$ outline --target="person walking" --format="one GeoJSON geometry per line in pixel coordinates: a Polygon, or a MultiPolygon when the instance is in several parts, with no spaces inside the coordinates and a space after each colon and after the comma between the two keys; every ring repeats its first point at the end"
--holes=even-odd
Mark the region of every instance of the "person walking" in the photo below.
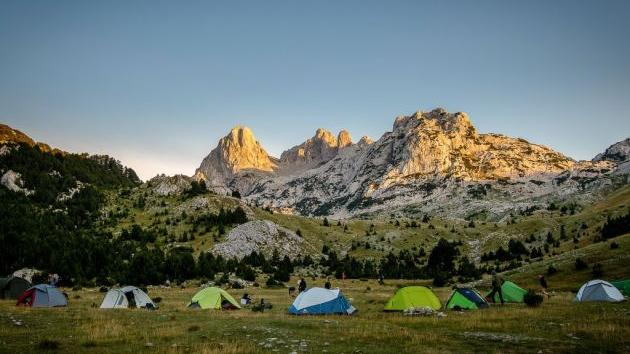
{"type": "Polygon", "coordinates": [[[547,296],[548,300],[551,296],[547,291],[548,287],[548,284],[543,274],[540,274],[538,277],[541,288],[541,292],[542,294],[547,296]]]}
{"type": "Polygon", "coordinates": [[[492,290],[489,296],[493,303],[496,303],[495,295],[498,293],[501,303],[502,304],[504,304],[504,301],[501,287],[503,283],[502,277],[498,274],[497,274],[496,270],[492,270],[492,290]]]}

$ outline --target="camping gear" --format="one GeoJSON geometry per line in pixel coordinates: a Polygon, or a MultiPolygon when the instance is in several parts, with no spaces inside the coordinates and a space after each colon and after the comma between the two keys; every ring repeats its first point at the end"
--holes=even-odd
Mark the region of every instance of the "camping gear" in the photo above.
{"type": "Polygon", "coordinates": [[[38,284],[28,289],[18,297],[17,304],[15,305],[24,305],[34,307],[54,307],[67,306],[67,300],[65,296],[58,288],[45,284],[38,284]]]}
{"type": "MultiPolygon", "coordinates": [[[[524,295],[528,292],[512,282],[510,281],[505,281],[501,287],[502,294],[504,302],[513,303],[523,303],[524,295]]],[[[500,302],[500,298],[498,292],[494,296],[494,302],[500,302]]],[[[486,294],[486,298],[490,301],[489,297],[490,293],[486,294]]]]}
{"type": "Polygon", "coordinates": [[[194,295],[191,301],[188,305],[189,308],[214,309],[218,310],[221,309],[240,309],[241,307],[234,298],[223,289],[216,287],[208,287],[201,290],[194,295]]]}
{"type": "Polygon", "coordinates": [[[408,309],[428,307],[433,310],[437,310],[441,308],[441,303],[437,297],[429,288],[422,286],[410,286],[399,289],[394,296],[389,299],[384,309],[386,311],[403,311],[408,309]]]}
{"type": "Polygon", "coordinates": [[[450,295],[448,300],[445,305],[445,309],[468,310],[486,308],[490,307],[489,306],[485,299],[475,290],[470,288],[457,288],[450,295]]]}
{"type": "Polygon", "coordinates": [[[625,296],[630,296],[630,279],[628,280],[623,280],[611,282],[611,284],[615,287],[625,296]]]}
{"type": "Polygon", "coordinates": [[[19,277],[14,276],[10,276],[5,278],[0,278],[0,299],[16,299],[23,293],[33,285],[27,280],[19,277]]]}
{"type": "Polygon", "coordinates": [[[596,301],[615,302],[619,302],[624,300],[622,293],[614,286],[610,283],[602,280],[592,280],[582,285],[582,286],[579,290],[574,301],[582,302],[585,301],[596,301]]]}
{"type": "Polygon", "coordinates": [[[314,287],[299,294],[288,310],[289,314],[302,315],[325,314],[345,314],[350,315],[356,312],[356,308],[352,306],[348,300],[344,297],[339,289],[327,289],[318,287],[314,287]]]}
{"type": "Polygon", "coordinates": [[[107,292],[100,306],[102,309],[125,308],[139,308],[154,309],[158,307],[145,292],[138,288],[133,286],[125,286],[127,287],[111,289],[107,292]]]}

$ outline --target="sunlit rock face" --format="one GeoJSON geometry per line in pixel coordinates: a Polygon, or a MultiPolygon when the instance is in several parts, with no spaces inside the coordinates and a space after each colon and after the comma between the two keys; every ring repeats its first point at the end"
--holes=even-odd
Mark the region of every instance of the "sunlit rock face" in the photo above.
{"type": "Polygon", "coordinates": [[[420,112],[396,118],[391,131],[384,133],[376,142],[365,136],[354,145],[348,132],[343,129],[337,136],[324,129],[318,129],[314,136],[282,153],[279,160],[269,156],[246,128],[236,128],[204,159],[195,177],[206,180],[211,188],[227,193],[237,189],[248,203],[281,211],[307,215],[328,215],[346,217],[363,213],[388,212],[408,209],[413,205],[416,212],[447,213],[458,216],[466,216],[481,209],[488,209],[487,214],[500,218],[515,208],[541,207],[550,200],[572,197],[593,198],[598,190],[624,180],[613,176],[627,171],[618,160],[627,158],[627,140],[612,147],[592,162],[574,160],[545,146],[530,143],[523,139],[494,134],[479,134],[465,112],[450,113],[439,108],[428,112],[420,112]]]}

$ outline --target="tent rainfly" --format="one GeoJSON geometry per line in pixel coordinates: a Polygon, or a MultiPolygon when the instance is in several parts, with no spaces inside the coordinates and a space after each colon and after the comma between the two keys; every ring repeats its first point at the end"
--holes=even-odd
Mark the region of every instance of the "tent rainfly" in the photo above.
{"type": "MultiPolygon", "coordinates": [[[[524,297],[527,292],[525,289],[523,289],[514,283],[510,281],[505,281],[501,287],[502,294],[504,302],[513,303],[524,303],[524,297]]],[[[494,296],[494,302],[496,303],[500,302],[500,298],[498,292],[494,296]]],[[[490,292],[485,296],[489,301],[493,300],[489,298],[490,292]]]]}
{"type": "Polygon", "coordinates": [[[614,286],[610,283],[602,280],[592,280],[582,285],[576,296],[575,301],[581,302],[592,301],[617,302],[625,301],[621,292],[614,286]]]}
{"type": "Polygon", "coordinates": [[[241,307],[234,298],[223,289],[216,287],[208,287],[201,290],[194,295],[191,301],[188,305],[189,308],[214,309],[218,310],[221,309],[240,309],[241,307]]]}
{"type": "Polygon", "coordinates": [[[157,309],[156,305],[152,300],[145,292],[138,288],[133,286],[124,286],[126,287],[110,289],[106,294],[100,306],[101,309],[133,308],[157,309]]]}
{"type": "Polygon", "coordinates": [[[20,277],[11,276],[6,278],[0,278],[0,299],[16,299],[23,293],[33,285],[27,280],[20,277]]]}
{"type": "Polygon", "coordinates": [[[59,289],[53,286],[45,284],[39,284],[28,289],[23,293],[19,297],[16,305],[24,305],[34,307],[60,307],[67,306],[67,300],[64,294],[59,291],[59,289]]]}
{"type": "Polygon", "coordinates": [[[352,315],[357,309],[345,298],[339,289],[328,289],[317,287],[313,287],[299,294],[288,310],[289,314],[302,315],[337,314],[352,315]]]}
{"type": "Polygon", "coordinates": [[[441,307],[441,303],[435,294],[429,288],[422,286],[410,286],[399,289],[394,296],[389,299],[384,309],[386,311],[404,311],[408,309],[428,307],[434,310],[439,310],[441,307]]]}
{"type": "Polygon", "coordinates": [[[488,308],[489,306],[485,299],[475,290],[470,288],[458,288],[453,291],[445,305],[445,309],[468,310],[477,309],[488,308]]]}

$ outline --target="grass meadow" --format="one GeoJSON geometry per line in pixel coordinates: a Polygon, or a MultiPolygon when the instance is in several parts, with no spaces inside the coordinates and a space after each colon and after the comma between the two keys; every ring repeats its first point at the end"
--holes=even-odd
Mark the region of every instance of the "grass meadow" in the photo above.
{"type": "MultiPolygon", "coordinates": [[[[429,353],[455,352],[504,353],[558,353],[569,352],[600,353],[630,352],[630,303],[572,303],[572,292],[558,292],[538,308],[529,308],[522,304],[497,305],[485,310],[460,313],[450,312],[444,317],[411,317],[396,313],[384,313],[381,308],[400,285],[412,284],[406,281],[389,281],[382,286],[373,281],[348,280],[335,283],[360,311],[354,316],[322,316],[298,317],[287,314],[287,308],[292,301],[286,289],[252,288],[228,291],[237,299],[246,291],[257,301],[264,298],[273,304],[273,309],[263,313],[254,312],[249,309],[226,311],[189,310],[185,306],[198,287],[149,288],[149,296],[162,298],[159,310],[100,310],[98,306],[104,294],[95,289],[65,290],[69,296],[69,306],[65,308],[39,309],[16,307],[14,301],[0,300],[0,353],[58,352],[81,353],[274,353],[310,352],[315,353],[429,353]]],[[[443,303],[447,300],[450,288],[434,289],[443,303]]],[[[324,280],[307,279],[309,286],[323,285],[324,280]]]]}

